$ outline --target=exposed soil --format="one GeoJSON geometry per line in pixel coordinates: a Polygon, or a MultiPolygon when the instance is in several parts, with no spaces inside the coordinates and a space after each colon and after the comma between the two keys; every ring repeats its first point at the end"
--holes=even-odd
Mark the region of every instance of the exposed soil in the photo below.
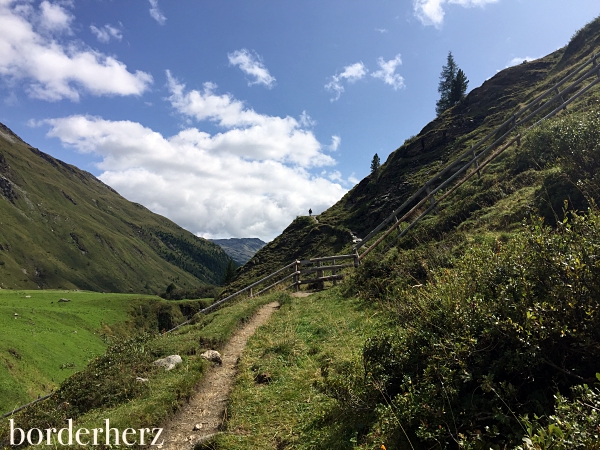
{"type": "Polygon", "coordinates": [[[237,363],[248,340],[254,333],[258,327],[265,323],[280,304],[276,302],[262,306],[249,322],[236,332],[222,351],[222,365],[213,365],[200,383],[195,394],[187,405],[182,408],[169,423],[163,425],[164,444],[158,448],[166,450],[191,450],[197,444],[208,439],[218,433],[220,426],[226,418],[226,407],[228,399],[236,374],[237,363]]]}

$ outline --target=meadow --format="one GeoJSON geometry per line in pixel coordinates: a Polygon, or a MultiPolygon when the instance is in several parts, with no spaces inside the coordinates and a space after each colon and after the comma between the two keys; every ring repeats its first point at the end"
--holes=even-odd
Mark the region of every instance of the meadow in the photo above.
{"type": "Polygon", "coordinates": [[[135,330],[158,330],[185,319],[180,309],[194,311],[194,302],[168,302],[156,296],[144,296],[137,294],[121,294],[58,290],[0,290],[0,413],[4,413],[52,391],[65,379],[74,373],[82,370],[95,357],[104,353],[109,343],[115,339],[127,336],[135,330]],[[67,302],[60,302],[61,298],[71,300],[67,302]]]}

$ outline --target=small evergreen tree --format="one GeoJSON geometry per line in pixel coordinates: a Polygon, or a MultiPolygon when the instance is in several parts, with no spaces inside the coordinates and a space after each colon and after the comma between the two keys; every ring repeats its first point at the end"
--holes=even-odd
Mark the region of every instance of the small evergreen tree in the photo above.
{"type": "Polygon", "coordinates": [[[458,67],[451,52],[449,51],[446,65],[443,66],[438,87],[438,91],[440,94],[440,98],[436,104],[436,111],[437,115],[441,114],[447,109],[453,106],[464,98],[468,84],[468,81],[464,72],[460,69],[458,67]]]}
{"type": "Polygon", "coordinates": [[[377,176],[381,164],[380,163],[380,159],[377,153],[374,154],[371,164],[371,173],[377,176]]]}
{"type": "Polygon", "coordinates": [[[464,98],[469,82],[465,74],[462,69],[458,69],[455,79],[453,81],[450,96],[451,105],[453,106],[459,102],[464,98]]]}
{"type": "Polygon", "coordinates": [[[234,263],[232,259],[230,259],[227,267],[221,284],[224,286],[230,283],[234,279],[236,274],[235,271],[235,267],[234,263]]]}

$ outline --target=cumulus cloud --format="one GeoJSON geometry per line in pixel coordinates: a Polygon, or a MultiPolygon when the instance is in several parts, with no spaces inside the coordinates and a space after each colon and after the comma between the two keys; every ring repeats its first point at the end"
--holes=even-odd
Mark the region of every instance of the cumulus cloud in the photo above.
{"type": "Polygon", "coordinates": [[[122,32],[120,29],[113,26],[109,24],[106,24],[100,28],[96,27],[95,25],[91,25],[90,28],[91,32],[95,35],[98,41],[102,43],[109,43],[111,39],[114,39],[121,42],[122,36],[122,32]]]}
{"type": "Polygon", "coordinates": [[[366,68],[362,62],[358,62],[345,67],[341,73],[332,76],[330,82],[325,85],[325,89],[332,92],[336,95],[331,100],[332,102],[338,100],[345,89],[344,82],[353,83],[365,77],[368,72],[366,68]]]}
{"type": "Polygon", "coordinates": [[[58,4],[53,4],[45,0],[39,5],[40,12],[39,21],[42,28],[51,32],[65,32],[71,35],[70,25],[74,18],[72,14],[62,6],[58,4]]]}
{"type": "Polygon", "coordinates": [[[247,85],[261,84],[269,88],[273,87],[276,80],[269,72],[262,62],[262,58],[257,54],[246,49],[242,49],[228,54],[229,63],[231,65],[239,67],[244,73],[252,78],[247,85]]]}
{"type": "Polygon", "coordinates": [[[58,4],[52,4],[44,0],[36,10],[28,1],[2,0],[0,4],[0,76],[12,86],[21,81],[31,97],[52,101],[64,99],[79,100],[81,91],[97,95],[141,95],[152,82],[152,76],[142,71],[129,72],[125,64],[112,57],[73,42],[61,42],[57,34],[70,34],[69,25],[72,19],[68,11],[58,4]]]}
{"type": "Polygon", "coordinates": [[[399,53],[393,60],[385,61],[382,57],[378,58],[378,63],[380,70],[371,73],[372,77],[380,79],[386,84],[390,85],[395,90],[405,87],[404,78],[400,75],[396,73],[396,68],[402,64],[401,57],[399,53]]]}
{"type": "Polygon", "coordinates": [[[164,25],[167,19],[166,18],[160,9],[158,5],[158,0],[149,0],[151,7],[149,11],[152,18],[157,21],[160,25],[164,25]]]}
{"type": "Polygon", "coordinates": [[[456,4],[465,7],[482,7],[489,4],[498,2],[500,0],[414,0],[413,5],[415,16],[425,25],[432,25],[439,28],[443,22],[444,16],[445,15],[444,8],[444,4],[456,4]]]}
{"type": "Polygon", "coordinates": [[[317,212],[325,210],[346,193],[340,182],[342,176],[325,168],[335,164],[335,160],[329,156],[310,130],[305,129],[296,118],[261,115],[230,95],[218,93],[216,84],[206,82],[201,90],[189,89],[167,72],[170,105],[188,121],[209,122],[221,129],[211,134],[191,125],[172,136],[165,136],[139,123],[130,121],[110,121],[99,117],[78,115],[45,120],[44,124],[51,125],[47,136],[59,138],[65,146],[70,146],[81,152],[98,154],[102,159],[97,165],[103,172],[99,177],[130,200],[143,204],[152,210],[168,217],[192,232],[205,237],[258,237],[268,241],[281,232],[295,217],[311,208],[317,212]],[[325,169],[324,175],[314,175],[309,172],[316,167],[325,169]]]}
{"type": "Polygon", "coordinates": [[[131,200],[143,204],[152,210],[168,217],[192,232],[205,237],[259,237],[264,240],[271,240],[298,215],[311,208],[315,211],[322,211],[341,198],[346,191],[336,181],[337,177],[312,176],[307,171],[311,158],[290,159],[281,146],[278,150],[284,154],[274,153],[272,147],[262,151],[256,147],[271,147],[273,141],[279,139],[312,157],[318,157],[313,146],[317,142],[312,136],[295,143],[295,133],[269,135],[269,129],[262,137],[238,135],[235,130],[211,135],[196,128],[186,128],[174,136],[166,137],[138,123],[129,121],[111,121],[89,116],[73,116],[46,120],[51,127],[48,136],[59,138],[64,145],[71,146],[82,152],[92,152],[102,157],[99,167],[104,171],[99,178],[131,200]],[[241,153],[239,147],[247,144],[248,151],[241,153]]]}

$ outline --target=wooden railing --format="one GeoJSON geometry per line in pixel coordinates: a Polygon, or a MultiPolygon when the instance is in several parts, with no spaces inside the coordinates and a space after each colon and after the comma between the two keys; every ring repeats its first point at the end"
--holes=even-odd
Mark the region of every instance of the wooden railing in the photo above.
{"type": "MultiPolygon", "coordinates": [[[[346,268],[357,267],[364,258],[393,232],[397,230],[398,234],[390,245],[411,230],[420,220],[433,211],[437,212],[440,202],[446,199],[475,174],[479,174],[492,161],[514,144],[520,145],[522,134],[510,135],[527,124],[529,129],[556,114],[600,82],[600,66],[597,61],[597,54],[577,67],[506,120],[426,182],[409,198],[360,241],[355,246],[351,255],[338,255],[294,261],[246,287],[218,301],[200,312],[205,314],[213,311],[226,302],[245,293],[250,297],[262,294],[288,280],[294,280],[285,288],[294,288],[297,292],[302,284],[315,284],[339,280],[344,276],[339,272],[346,268]],[[582,83],[593,75],[597,75],[596,79],[582,89],[582,83]],[[359,250],[378,235],[377,239],[360,254],[359,250]],[[347,259],[352,259],[353,263],[341,264],[335,263],[347,259]],[[539,116],[554,105],[554,108],[541,117],[539,116]],[[379,235],[390,223],[392,224],[383,234],[379,235]],[[408,219],[412,219],[403,229],[402,226],[408,219]],[[272,282],[268,286],[262,287],[267,281],[272,282]],[[565,100],[566,95],[572,95],[569,99],[565,100]],[[492,142],[486,145],[493,138],[492,142]]],[[[188,321],[169,331],[177,329],[188,321]]]]}
{"type": "MultiPolygon", "coordinates": [[[[514,143],[520,146],[521,134],[516,135],[501,145],[513,131],[535,118],[552,105],[558,102],[558,106],[529,126],[528,129],[553,116],[583,95],[600,82],[600,66],[597,61],[598,55],[593,55],[591,59],[581,64],[551,87],[531,101],[472,147],[466,151],[423,185],[407,200],[384,220],[353,248],[353,255],[338,255],[294,261],[254,283],[214,303],[199,312],[205,314],[215,310],[224,303],[247,292],[250,297],[257,296],[288,280],[293,279],[292,283],[285,288],[294,288],[297,292],[302,284],[316,284],[328,281],[336,282],[342,278],[341,270],[359,265],[361,260],[395,230],[399,231],[394,241],[403,236],[425,216],[433,211],[437,211],[439,203],[450,196],[459,187],[475,174],[479,174],[486,166],[514,143]],[[391,222],[394,224],[360,255],[359,250],[391,222]],[[596,74],[597,78],[584,88],[577,90],[581,83],[596,74]],[[401,223],[417,213],[421,213],[405,227],[401,229],[401,223]],[[502,132],[502,135],[482,150],[478,150],[494,136],[502,132]],[[271,280],[271,284],[254,293],[254,289],[262,285],[271,280]],[[578,74],[578,78],[561,91],[558,89],[573,79],[578,74]],[[398,215],[412,204],[412,208],[399,219],[398,215]],[[336,261],[352,259],[353,263],[337,264],[336,261]],[[565,101],[565,96],[575,91],[571,98],[565,101]],[[420,209],[429,202],[429,206],[424,210],[420,209]],[[585,68],[591,64],[591,68],[582,73],[585,68]],[[550,99],[543,103],[541,102],[552,94],[550,99]],[[475,167],[470,173],[466,173],[471,167],[475,167]],[[304,279],[304,275],[315,275],[304,279]],[[454,171],[453,175],[443,178],[454,171]],[[458,176],[465,174],[459,181],[458,176]],[[301,268],[305,266],[312,266],[305,269],[301,268]],[[434,197],[440,192],[439,198],[434,197]],[[519,118],[528,112],[524,118],[519,118]]],[[[53,393],[18,408],[0,417],[5,418],[31,405],[50,397],[53,393]]],[[[168,331],[171,332],[192,321],[189,320],[168,331]]]]}
{"type": "Polygon", "coordinates": [[[461,185],[476,173],[480,174],[482,168],[515,143],[520,144],[521,135],[518,134],[502,145],[509,135],[529,123],[528,129],[553,116],[583,95],[600,82],[600,67],[597,61],[598,54],[578,66],[551,87],[539,95],[500,125],[489,133],[475,145],[467,150],[424,184],[409,198],[376,227],[360,242],[352,249],[357,252],[389,224],[394,224],[359,255],[359,261],[365,257],[396,229],[398,233],[394,241],[403,236],[427,215],[433,211],[437,211],[440,201],[448,197],[461,185]],[[532,120],[554,105],[554,109],[531,124],[532,120]],[[596,79],[581,89],[583,81],[597,74],[596,79]],[[415,216],[419,213],[403,230],[400,224],[415,216]],[[501,135],[484,147],[491,137],[501,135]],[[423,211],[422,208],[428,201],[430,206],[423,211]],[[444,194],[439,199],[434,198],[437,193],[444,194]],[[469,174],[465,173],[474,166],[474,170],[469,174]],[[569,94],[573,94],[567,101],[565,97],[569,94]],[[409,211],[398,217],[404,211],[410,207],[409,211]],[[559,88],[568,85],[561,92],[559,88]],[[458,176],[467,174],[461,180],[458,176]],[[547,97],[551,98],[543,102],[547,97]],[[453,182],[457,183],[451,187],[453,182]]]}

